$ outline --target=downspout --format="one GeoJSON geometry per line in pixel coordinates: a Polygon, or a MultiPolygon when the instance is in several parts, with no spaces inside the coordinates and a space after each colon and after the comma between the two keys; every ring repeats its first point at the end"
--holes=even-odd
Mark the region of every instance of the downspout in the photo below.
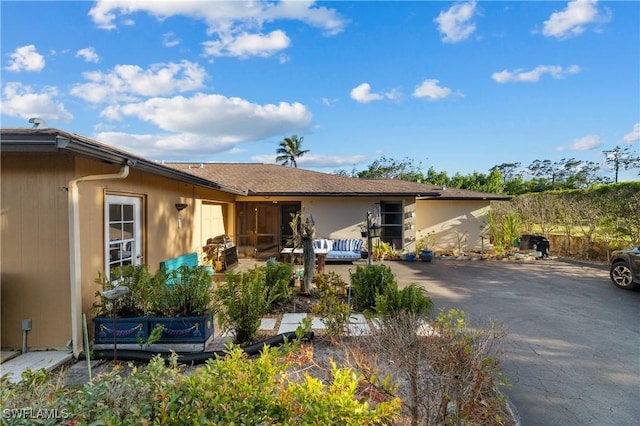
{"type": "Polygon", "coordinates": [[[125,179],[129,173],[130,162],[128,161],[118,173],[110,174],[90,175],[77,178],[70,180],[68,186],[69,231],[70,286],[72,347],[74,357],[78,358],[80,353],[82,342],[81,329],[82,331],[82,301],[81,264],[79,210],[79,203],[78,184],[87,181],[125,179]]]}

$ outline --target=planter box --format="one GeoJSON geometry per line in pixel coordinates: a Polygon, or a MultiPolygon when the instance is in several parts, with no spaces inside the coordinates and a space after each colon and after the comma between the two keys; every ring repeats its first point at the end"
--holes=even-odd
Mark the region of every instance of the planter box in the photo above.
{"type": "Polygon", "coordinates": [[[102,317],[94,318],[94,350],[114,349],[114,333],[116,349],[125,349],[158,352],[202,352],[213,338],[214,328],[212,315],[191,317],[150,317],[116,318],[114,327],[114,318],[102,317]],[[145,344],[150,334],[158,324],[163,326],[163,333],[159,340],[149,345],[145,344]]]}
{"type": "Polygon", "coordinates": [[[185,343],[193,342],[198,343],[206,342],[213,334],[213,320],[211,315],[206,316],[190,317],[160,318],[149,318],[149,329],[151,333],[158,325],[163,326],[163,333],[158,343],[180,342],[185,343]]]}
{"type": "Polygon", "coordinates": [[[139,340],[146,341],[149,335],[149,324],[147,318],[134,317],[132,318],[116,318],[114,323],[114,318],[104,317],[92,318],[95,326],[94,343],[108,343],[113,344],[114,340],[114,333],[117,343],[137,343],[139,340]]]}

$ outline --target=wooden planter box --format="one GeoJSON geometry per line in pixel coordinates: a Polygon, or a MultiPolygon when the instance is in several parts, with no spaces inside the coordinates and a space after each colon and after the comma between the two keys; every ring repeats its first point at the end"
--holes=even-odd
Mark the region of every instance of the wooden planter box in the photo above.
{"type": "Polygon", "coordinates": [[[94,317],[94,350],[114,349],[114,333],[116,349],[138,350],[156,352],[203,352],[214,337],[213,315],[190,317],[150,317],[116,318],[114,327],[114,318],[104,317],[94,317]],[[157,325],[163,325],[163,333],[159,340],[149,345],[145,343],[157,325]]]}
{"type": "Polygon", "coordinates": [[[204,343],[213,335],[213,320],[211,315],[208,316],[190,317],[160,318],[150,318],[149,324],[151,333],[158,325],[163,326],[163,333],[161,338],[157,343],[167,343],[174,342],[187,343],[191,342],[198,343],[204,343]]]}
{"type": "Polygon", "coordinates": [[[146,341],[149,335],[149,324],[147,318],[142,317],[124,318],[117,318],[115,319],[107,317],[97,317],[92,319],[95,327],[94,340],[95,343],[109,343],[113,345],[114,339],[114,333],[117,343],[137,343],[139,340],[146,341]]]}

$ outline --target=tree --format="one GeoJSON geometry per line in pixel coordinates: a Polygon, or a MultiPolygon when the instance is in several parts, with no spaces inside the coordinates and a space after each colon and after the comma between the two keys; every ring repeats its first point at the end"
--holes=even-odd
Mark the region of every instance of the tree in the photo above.
{"type": "Polygon", "coordinates": [[[428,170],[425,179],[425,183],[429,183],[434,185],[449,186],[450,180],[445,171],[438,172],[432,165],[428,170]]]}
{"type": "Polygon", "coordinates": [[[294,248],[303,248],[303,261],[304,265],[303,276],[301,282],[301,293],[308,294],[311,288],[311,282],[313,278],[315,269],[315,255],[313,245],[313,240],[315,237],[315,223],[312,216],[304,218],[304,210],[302,210],[293,215],[290,224],[293,232],[294,248]]]}
{"type": "Polygon", "coordinates": [[[490,171],[498,170],[501,174],[503,178],[503,183],[507,183],[508,179],[509,180],[515,179],[522,174],[518,171],[521,165],[520,161],[515,163],[504,163],[497,165],[493,166],[490,171]]]}
{"type": "Polygon", "coordinates": [[[396,179],[417,182],[421,182],[425,180],[423,175],[420,171],[421,163],[415,165],[413,160],[409,158],[398,160],[383,156],[369,165],[367,169],[357,173],[357,177],[361,179],[396,179]]]}
{"type": "Polygon", "coordinates": [[[602,151],[605,155],[605,163],[614,169],[615,175],[614,183],[618,183],[619,169],[626,170],[634,168],[640,168],[640,157],[634,154],[631,150],[631,145],[624,148],[617,146],[614,149],[602,151]]]}
{"type": "Polygon", "coordinates": [[[301,157],[310,150],[301,150],[301,146],[305,138],[294,135],[290,137],[286,137],[280,142],[279,147],[276,152],[279,155],[275,158],[277,162],[282,162],[282,165],[286,166],[288,165],[297,168],[297,158],[301,157]]]}

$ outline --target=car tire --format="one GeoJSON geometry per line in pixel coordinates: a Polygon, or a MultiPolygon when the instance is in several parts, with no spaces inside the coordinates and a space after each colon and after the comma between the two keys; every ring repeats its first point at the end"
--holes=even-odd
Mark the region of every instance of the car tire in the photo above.
{"type": "Polygon", "coordinates": [[[610,270],[610,277],[612,282],[618,287],[622,289],[631,290],[637,289],[638,285],[633,282],[633,275],[631,270],[627,264],[622,261],[613,263],[610,270]]]}

